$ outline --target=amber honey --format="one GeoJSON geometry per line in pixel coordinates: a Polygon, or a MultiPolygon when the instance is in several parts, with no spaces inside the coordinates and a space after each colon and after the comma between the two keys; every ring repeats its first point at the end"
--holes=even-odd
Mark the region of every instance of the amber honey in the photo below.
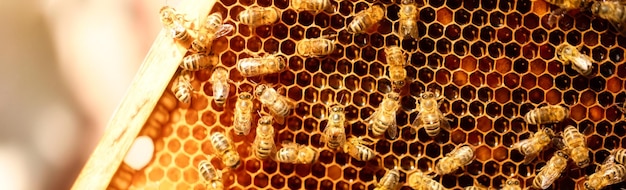
{"type": "MultiPolygon", "coordinates": [[[[509,176],[518,177],[524,187],[530,187],[535,174],[556,151],[552,148],[543,151],[536,161],[527,165],[521,164],[523,156],[511,146],[538,130],[539,126],[527,125],[521,116],[538,106],[561,104],[571,109],[570,119],[551,127],[558,131],[571,124],[582,130],[591,127],[593,132],[585,135],[592,154],[592,165],[579,170],[572,164],[555,183],[552,189],[573,189],[604,160],[612,149],[626,147],[626,122],[614,103],[626,101],[625,85],[626,67],[623,63],[626,38],[616,35],[608,22],[585,13],[566,15],[553,27],[546,25],[551,6],[543,1],[484,0],[454,1],[432,0],[421,3],[418,22],[420,39],[400,39],[393,30],[398,24],[399,1],[332,1],[338,11],[334,13],[298,12],[289,8],[288,0],[220,0],[211,10],[225,15],[225,22],[237,26],[234,34],[216,40],[212,51],[220,56],[221,64],[229,70],[230,79],[241,85],[230,84],[231,95],[223,108],[213,103],[211,86],[208,82],[211,71],[195,71],[192,84],[197,93],[188,105],[177,102],[171,91],[165,92],[140,133],[155,140],[155,156],[146,168],[135,172],[123,163],[109,184],[109,189],[204,189],[205,185],[195,167],[212,153],[207,135],[218,130],[230,134],[236,97],[234,93],[252,91],[256,84],[269,84],[279,88],[282,94],[297,102],[296,108],[283,125],[275,124],[276,142],[291,141],[321,149],[317,163],[303,166],[256,160],[249,149],[255,136],[254,130],[247,136],[232,136],[243,163],[237,170],[223,170],[224,185],[229,189],[372,189],[387,168],[400,167],[401,183],[406,181],[406,174],[418,169],[430,173],[437,160],[460,144],[469,144],[475,148],[476,160],[454,174],[435,177],[444,187],[457,189],[477,183],[499,188],[509,176]],[[363,121],[378,107],[384,95],[392,90],[390,81],[387,77],[384,48],[391,45],[398,45],[408,52],[411,61],[406,68],[410,81],[401,91],[401,108],[397,114],[399,137],[394,140],[379,138],[371,148],[378,153],[378,159],[366,162],[357,161],[344,153],[331,152],[319,141],[321,134],[320,127],[326,124],[329,105],[339,102],[346,104],[346,118],[351,123],[347,128],[348,136],[371,136],[363,121]],[[422,128],[414,134],[410,127],[417,114],[414,110],[418,95],[425,90],[437,91],[444,97],[440,109],[449,118],[452,129],[443,131],[437,137],[429,137],[422,128]],[[244,78],[235,68],[237,60],[253,56],[250,52],[283,53],[288,61],[288,69],[282,73],[258,77],[244,78]],[[582,77],[568,65],[562,65],[555,57],[555,46],[565,42],[582,47],[581,52],[591,56],[595,62],[592,77],[582,77]],[[275,6],[283,12],[277,23],[252,29],[237,23],[236,16],[248,6],[275,6]],[[306,58],[295,56],[296,41],[336,33],[337,50],[326,57],[306,58]],[[385,6],[385,18],[363,34],[350,34],[344,30],[354,14],[375,4],[385,6]]],[[[211,162],[219,169],[225,168],[219,159],[212,157],[211,162]]],[[[260,101],[254,100],[254,109],[261,109],[260,101]]]]}

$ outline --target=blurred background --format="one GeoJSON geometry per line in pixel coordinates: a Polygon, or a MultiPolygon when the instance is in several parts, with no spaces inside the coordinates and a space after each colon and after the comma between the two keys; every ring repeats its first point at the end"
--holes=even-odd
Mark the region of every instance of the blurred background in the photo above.
{"type": "Polygon", "coordinates": [[[161,27],[158,16],[158,10],[165,4],[176,7],[178,0],[149,1],[145,0],[9,0],[0,2],[0,23],[4,24],[0,29],[0,65],[0,123],[0,189],[69,189],[98,142],[110,117],[121,101],[137,70],[161,27]]]}

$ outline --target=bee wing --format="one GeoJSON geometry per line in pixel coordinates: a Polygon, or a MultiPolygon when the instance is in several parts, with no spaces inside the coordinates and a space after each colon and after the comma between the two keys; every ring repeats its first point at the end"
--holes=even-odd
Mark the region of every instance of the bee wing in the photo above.
{"type": "MultiPolygon", "coordinates": [[[[397,138],[398,132],[397,133],[398,129],[398,128],[394,120],[394,124],[393,124],[387,129],[387,133],[392,140],[397,138]]],[[[395,118],[394,119],[395,121],[395,118]]]]}
{"type": "Polygon", "coordinates": [[[423,123],[423,121],[421,117],[421,113],[422,112],[418,113],[415,119],[412,124],[412,128],[411,131],[413,134],[417,133],[417,131],[419,128],[423,123]]]}
{"type": "Polygon", "coordinates": [[[560,150],[564,150],[568,148],[565,143],[562,137],[558,136],[554,136],[556,137],[552,138],[552,142],[551,142],[553,146],[560,150]]]}
{"type": "Polygon", "coordinates": [[[215,38],[218,38],[224,36],[228,34],[234,30],[234,26],[230,24],[223,24],[223,25],[219,27],[217,31],[215,33],[215,38]]]}
{"type": "Polygon", "coordinates": [[[542,189],[546,189],[551,186],[556,179],[560,177],[560,172],[558,171],[546,169],[545,172],[546,172],[542,179],[541,183],[541,187],[542,189]]]}
{"type": "Polygon", "coordinates": [[[440,121],[440,126],[443,130],[444,129],[448,131],[451,131],[452,129],[449,123],[450,119],[442,115],[441,114],[442,119],[440,121]]]}
{"type": "Polygon", "coordinates": [[[567,11],[568,10],[561,8],[560,8],[551,12],[548,19],[548,25],[550,26],[554,26],[560,17],[561,18],[567,11]]]}

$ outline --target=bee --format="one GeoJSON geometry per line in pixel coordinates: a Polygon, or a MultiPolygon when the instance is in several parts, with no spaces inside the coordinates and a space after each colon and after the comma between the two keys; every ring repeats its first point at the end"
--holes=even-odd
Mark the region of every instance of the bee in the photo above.
{"type": "Polygon", "coordinates": [[[564,129],[563,138],[563,142],[565,145],[566,150],[568,150],[568,154],[576,164],[580,168],[584,168],[589,164],[590,160],[588,153],[589,153],[589,149],[586,145],[586,141],[584,135],[579,132],[574,126],[569,125],[564,129]]]}
{"type": "Polygon", "coordinates": [[[179,42],[179,43],[188,45],[192,40],[192,38],[185,25],[188,22],[183,14],[179,14],[174,8],[168,6],[164,6],[159,10],[160,18],[161,22],[168,33],[174,40],[179,42]]]}
{"type": "Polygon", "coordinates": [[[383,19],[385,13],[383,8],[379,5],[375,5],[365,10],[361,11],[354,16],[352,21],[348,24],[347,29],[348,32],[353,33],[361,33],[367,29],[373,26],[381,20],[383,19]]]}
{"type": "Polygon", "coordinates": [[[188,104],[191,100],[191,96],[193,91],[193,88],[190,82],[191,80],[191,74],[187,71],[181,71],[179,75],[175,84],[171,89],[175,96],[180,102],[188,104]]]}
{"type": "Polygon", "coordinates": [[[254,93],[255,95],[263,105],[269,109],[269,111],[274,117],[278,123],[283,124],[284,122],[284,118],[288,116],[294,108],[294,104],[292,100],[280,94],[274,89],[265,85],[261,84],[261,85],[257,86],[254,93]]]}
{"type": "Polygon", "coordinates": [[[577,48],[567,43],[563,43],[557,47],[555,51],[556,51],[557,59],[565,65],[571,64],[573,69],[579,73],[584,76],[590,76],[592,73],[593,62],[592,58],[587,55],[580,53],[577,48]]]}
{"type": "Polygon", "coordinates": [[[328,0],[291,0],[291,6],[294,10],[298,10],[311,11],[317,13],[322,12],[320,11],[332,12],[333,7],[330,1],[328,0]]]}
{"type": "Polygon", "coordinates": [[[223,134],[220,132],[215,132],[211,134],[210,138],[212,147],[216,151],[215,154],[219,156],[224,164],[228,167],[235,169],[239,167],[241,164],[240,158],[239,154],[235,151],[232,141],[223,134]]]}
{"type": "Polygon", "coordinates": [[[601,18],[608,20],[622,35],[626,35],[626,29],[624,25],[626,22],[626,14],[623,13],[626,12],[626,5],[624,5],[624,1],[594,1],[590,8],[592,13],[593,14],[601,18]]]}
{"type": "Polygon", "coordinates": [[[243,92],[238,95],[238,99],[235,108],[233,127],[235,134],[240,135],[248,135],[251,129],[252,115],[253,106],[252,99],[252,94],[247,92],[243,92]]]}
{"type": "Polygon", "coordinates": [[[258,124],[256,130],[256,136],[252,146],[254,153],[257,158],[262,160],[269,158],[275,147],[274,140],[274,129],[272,125],[272,116],[263,116],[258,120],[258,124]]]}
{"type": "Polygon", "coordinates": [[[400,101],[400,95],[395,92],[389,92],[382,101],[379,106],[371,116],[364,121],[368,124],[370,130],[374,136],[380,136],[386,131],[389,136],[393,139],[395,139],[397,135],[396,113],[400,106],[399,99],[400,101]]]}
{"type": "Polygon", "coordinates": [[[563,16],[568,11],[578,9],[586,9],[590,6],[593,1],[591,0],[546,0],[546,2],[555,5],[559,7],[559,8],[551,12],[548,19],[548,25],[553,26],[559,18],[563,16]]]}
{"type": "Polygon", "coordinates": [[[253,28],[264,25],[269,25],[277,21],[281,15],[280,10],[274,7],[268,7],[252,6],[243,11],[239,13],[238,17],[238,21],[245,25],[247,25],[253,28]]]}
{"type": "Polygon", "coordinates": [[[407,37],[417,39],[418,37],[418,25],[417,27],[418,11],[417,6],[414,0],[403,0],[400,6],[400,10],[398,12],[399,21],[399,26],[396,31],[401,38],[407,37]]]}
{"type": "Polygon", "coordinates": [[[283,56],[274,54],[272,55],[268,55],[261,57],[246,58],[240,59],[237,63],[237,69],[241,74],[241,75],[245,77],[249,77],[265,75],[274,73],[278,73],[283,71],[287,68],[286,60],[283,56]]]}
{"type": "Polygon", "coordinates": [[[328,148],[335,149],[342,148],[346,141],[346,135],[345,130],[346,120],[344,111],[344,107],[338,104],[331,107],[329,111],[329,119],[327,124],[324,130],[320,140],[327,143],[328,148]]]}
{"type": "Polygon", "coordinates": [[[566,153],[561,151],[557,151],[547,162],[545,166],[540,169],[538,174],[534,178],[532,186],[535,188],[546,189],[551,186],[554,181],[559,178],[566,167],[567,166],[567,162],[569,158],[566,153]]]}
{"type": "Polygon", "coordinates": [[[297,42],[296,47],[297,53],[302,56],[307,57],[321,56],[328,55],[335,51],[336,47],[335,44],[335,40],[331,40],[328,38],[332,38],[337,36],[335,35],[328,35],[328,36],[312,39],[304,39],[297,42]]]}
{"type": "Polygon", "coordinates": [[[381,178],[379,182],[374,189],[375,190],[394,190],[399,185],[400,175],[399,170],[395,168],[394,169],[387,171],[387,173],[381,178]]]}
{"type": "Polygon", "coordinates": [[[226,100],[226,99],[229,95],[230,87],[229,82],[228,84],[229,78],[228,72],[225,68],[221,67],[216,67],[218,68],[215,68],[209,80],[212,86],[214,100],[217,105],[221,107],[225,104],[226,100]]]}
{"type": "Polygon", "coordinates": [[[416,129],[412,131],[415,132],[419,128],[420,128],[422,125],[428,135],[432,137],[440,133],[441,128],[449,129],[449,119],[446,118],[438,108],[440,104],[443,97],[438,97],[432,92],[426,92],[422,93],[420,98],[418,98],[417,104],[417,108],[418,114],[412,125],[416,129]]]}
{"type": "Polygon", "coordinates": [[[198,166],[198,170],[201,178],[203,179],[208,183],[207,188],[211,189],[215,189],[219,190],[224,189],[224,186],[222,182],[222,175],[221,171],[216,169],[210,162],[206,160],[201,160],[198,166]]]}
{"type": "Polygon", "coordinates": [[[191,44],[191,52],[201,52],[206,51],[206,47],[211,45],[214,40],[218,38],[226,35],[234,30],[234,26],[230,24],[224,24],[222,16],[220,13],[213,13],[206,17],[201,23],[202,25],[198,28],[196,32],[197,36],[195,40],[191,44]]]}
{"type": "Polygon", "coordinates": [[[388,73],[390,80],[391,78],[392,84],[394,89],[399,89],[404,86],[407,76],[407,72],[404,68],[407,62],[406,56],[403,52],[402,48],[395,46],[390,46],[385,49],[386,61],[389,65],[389,69],[388,73]]]}
{"type": "Polygon", "coordinates": [[[521,140],[521,141],[513,145],[513,149],[517,149],[525,156],[524,160],[524,164],[530,163],[546,146],[552,142],[552,138],[554,135],[553,131],[549,128],[544,128],[536,133],[531,135],[528,139],[521,140]]]}
{"type": "Polygon", "coordinates": [[[522,190],[522,187],[520,185],[520,181],[518,179],[512,178],[511,179],[507,179],[501,190],[522,190]]]}
{"type": "Polygon", "coordinates": [[[616,150],[613,150],[611,156],[612,154],[615,158],[615,161],[618,163],[625,165],[626,165],[626,149],[620,149],[616,150]]]}
{"type": "Polygon", "coordinates": [[[595,173],[591,174],[584,183],[585,190],[599,190],[611,185],[622,182],[626,179],[626,166],[619,164],[614,163],[614,156],[610,155],[603,163],[603,164],[596,169],[595,173]]]}
{"type": "Polygon", "coordinates": [[[443,175],[451,173],[463,166],[470,164],[475,158],[474,151],[471,147],[467,145],[463,145],[455,148],[452,152],[446,154],[445,157],[441,158],[435,167],[435,172],[439,175],[443,175]]]}
{"type": "Polygon", "coordinates": [[[283,142],[282,148],[278,150],[276,154],[274,159],[278,162],[286,163],[299,164],[311,164],[316,161],[318,156],[318,152],[314,148],[299,144],[291,142],[283,142]]]}
{"type": "Polygon", "coordinates": [[[198,71],[202,69],[207,69],[211,67],[215,64],[216,64],[218,60],[217,56],[213,55],[209,55],[201,53],[194,53],[184,57],[183,60],[182,64],[180,66],[182,69],[190,71],[198,71]]]}
{"type": "Polygon", "coordinates": [[[365,141],[363,137],[350,137],[347,142],[343,147],[343,151],[347,153],[354,158],[360,161],[367,161],[372,159],[375,157],[375,153],[373,150],[366,146],[366,145],[370,145],[374,143],[372,142],[365,141]]]}
{"type": "Polygon", "coordinates": [[[419,189],[438,190],[442,190],[447,189],[440,183],[432,179],[432,176],[427,175],[418,170],[416,170],[416,171],[408,175],[407,180],[408,186],[414,189],[419,189]]]}
{"type": "Polygon", "coordinates": [[[524,116],[525,121],[529,124],[535,125],[557,123],[562,121],[569,116],[569,110],[563,106],[555,105],[549,105],[543,107],[537,108],[530,111],[524,116]]]}

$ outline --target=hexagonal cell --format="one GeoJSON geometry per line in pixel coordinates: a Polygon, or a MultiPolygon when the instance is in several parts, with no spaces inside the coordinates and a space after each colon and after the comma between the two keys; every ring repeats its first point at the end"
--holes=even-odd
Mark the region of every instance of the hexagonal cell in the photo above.
{"type": "Polygon", "coordinates": [[[537,29],[533,30],[531,35],[532,37],[533,42],[540,44],[547,41],[548,37],[548,34],[546,30],[542,28],[537,29]]]}

